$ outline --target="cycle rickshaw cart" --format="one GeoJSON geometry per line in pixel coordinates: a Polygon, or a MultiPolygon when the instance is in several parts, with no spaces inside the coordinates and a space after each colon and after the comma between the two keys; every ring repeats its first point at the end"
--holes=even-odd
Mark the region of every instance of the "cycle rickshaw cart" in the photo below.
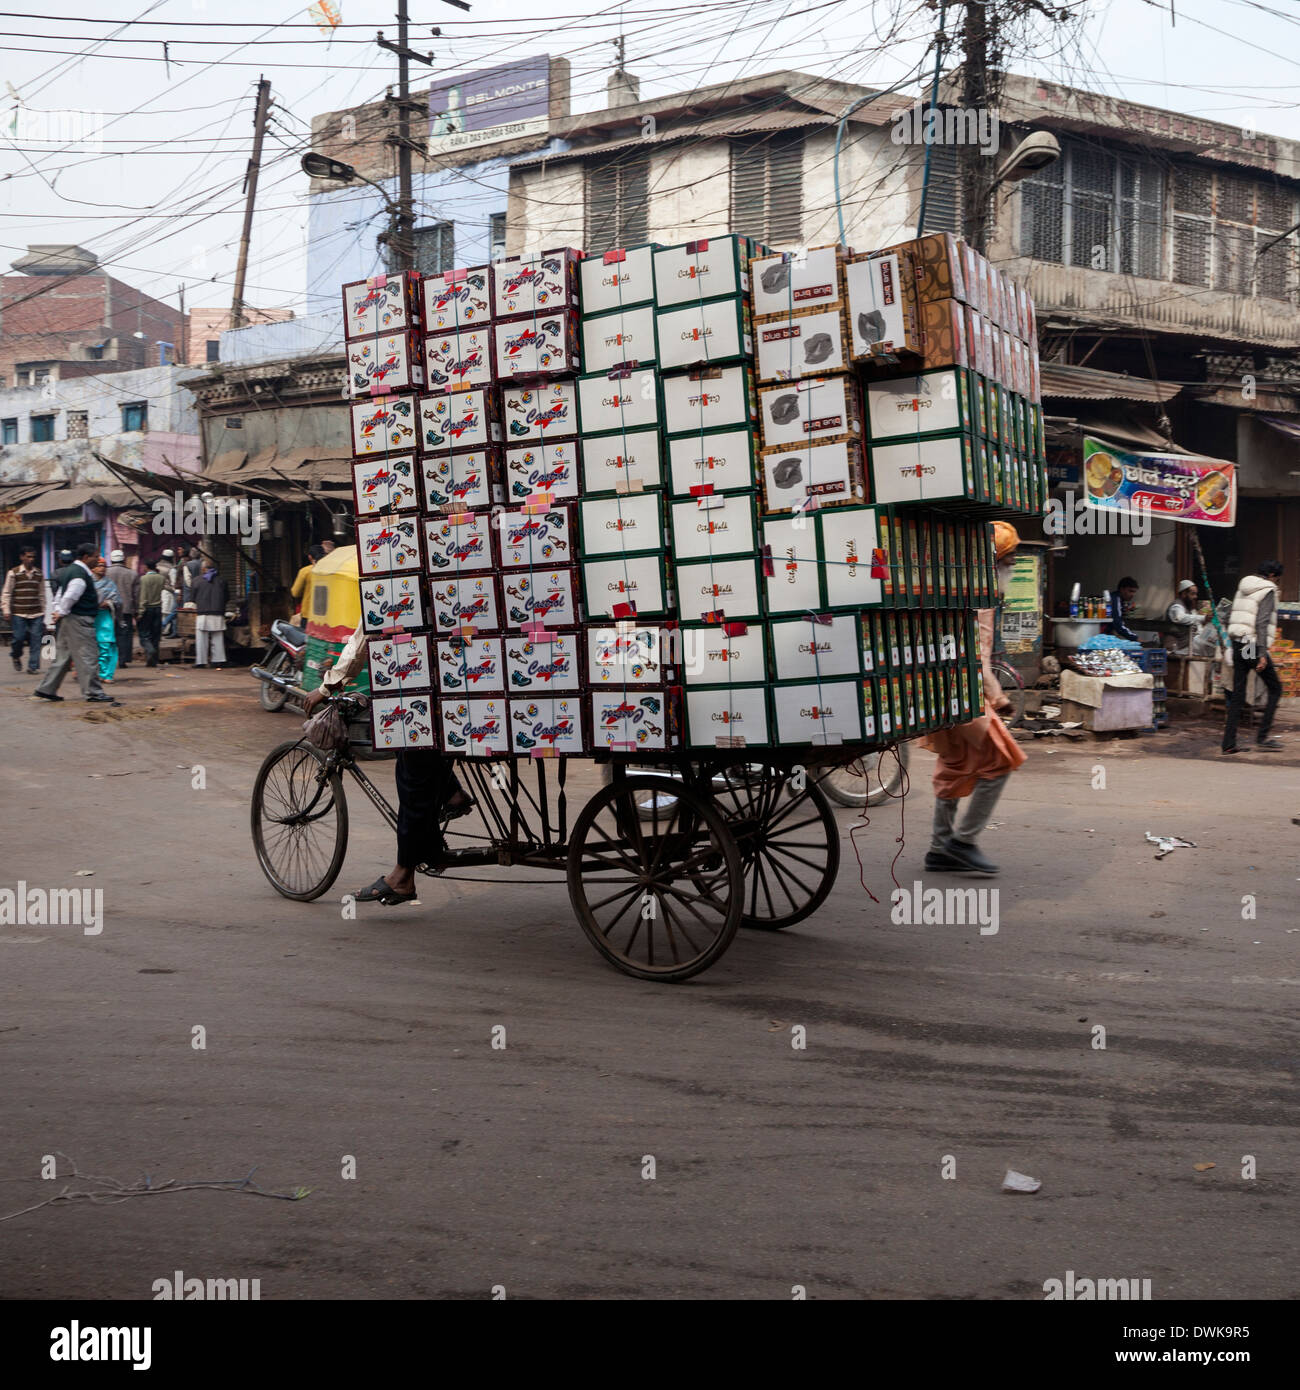
{"type": "MultiPolygon", "coordinates": [[[[707,969],[727,950],[740,926],[779,931],[817,911],[833,887],[840,860],[839,832],[831,802],[818,783],[835,769],[881,752],[876,743],[820,747],[661,751],[650,754],[596,754],[610,774],[569,823],[568,758],[456,758],[456,771],[472,793],[485,834],[443,828],[450,839],[465,842],[420,872],[453,875],[458,868],[514,866],[564,872],[575,916],[597,951],[625,975],[656,981],[682,981],[707,969]]],[[[348,773],[394,831],[397,813],[357,761],[352,746],[325,752],[304,738],[273,748],[256,777],[250,817],[259,866],[279,894],[308,902],[327,892],[340,873],[348,841],[348,808],[342,779],[348,773]]],[[[363,696],[332,696],[349,722],[364,708],[363,696]]],[[[292,690],[287,678],[254,673],[292,690]]]]}

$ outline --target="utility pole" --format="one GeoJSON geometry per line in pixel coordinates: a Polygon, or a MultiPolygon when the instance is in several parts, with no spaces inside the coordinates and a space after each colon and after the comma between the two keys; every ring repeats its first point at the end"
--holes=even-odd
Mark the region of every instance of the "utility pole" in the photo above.
{"type": "MultiPolygon", "coordinates": [[[[396,216],[389,238],[394,270],[403,271],[414,269],[414,211],[411,156],[413,151],[425,152],[428,148],[415,145],[411,137],[411,114],[413,109],[422,110],[422,103],[411,100],[409,82],[409,63],[411,59],[432,66],[433,54],[419,54],[408,47],[408,0],[398,0],[398,40],[396,44],[385,40],[381,31],[375,40],[379,46],[398,56],[397,135],[389,140],[397,146],[399,186],[396,216]]],[[[432,34],[438,37],[439,29],[433,28],[432,34]]]]}
{"type": "Polygon", "coordinates": [[[185,308],[185,286],[183,282],[179,285],[178,291],[180,320],[180,345],[179,362],[183,365],[188,365],[189,334],[185,308]]]}
{"type": "Polygon", "coordinates": [[[254,137],[253,150],[245,178],[246,203],[239,249],[231,314],[231,328],[240,328],[244,322],[244,291],[253,217],[264,137],[269,114],[271,83],[263,78],[259,78],[254,124],[254,137]]]}
{"type": "MultiPolygon", "coordinates": [[[[995,34],[998,18],[994,10],[994,0],[966,0],[962,37],[963,56],[961,94],[961,105],[965,113],[980,112],[991,109],[996,95],[989,65],[990,48],[996,46],[995,34]]],[[[992,161],[974,141],[959,145],[959,167],[961,171],[961,195],[966,237],[977,250],[986,252],[988,231],[987,225],[992,181],[992,161]]]]}

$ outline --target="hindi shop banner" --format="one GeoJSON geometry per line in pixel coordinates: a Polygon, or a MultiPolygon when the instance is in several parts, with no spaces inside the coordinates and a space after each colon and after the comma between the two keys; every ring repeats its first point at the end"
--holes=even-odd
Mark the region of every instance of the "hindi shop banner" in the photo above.
{"type": "Polygon", "coordinates": [[[1235,524],[1236,494],[1236,472],[1234,464],[1202,457],[1127,451],[1091,437],[1083,438],[1083,469],[1086,506],[1121,512],[1141,512],[1195,524],[1230,527],[1235,524]]]}

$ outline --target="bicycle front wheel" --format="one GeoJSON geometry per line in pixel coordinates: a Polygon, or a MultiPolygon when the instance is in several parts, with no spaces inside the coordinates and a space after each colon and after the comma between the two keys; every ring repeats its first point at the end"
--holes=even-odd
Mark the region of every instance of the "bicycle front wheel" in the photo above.
{"type": "Polygon", "coordinates": [[[259,864],[274,889],[284,897],[299,901],[311,901],[325,893],[336,880],[346,852],[348,829],[346,801],[338,771],[331,769],[324,754],[309,744],[297,740],[277,746],[267,757],[259,771],[254,787],[251,810],[252,835],[259,864]]]}

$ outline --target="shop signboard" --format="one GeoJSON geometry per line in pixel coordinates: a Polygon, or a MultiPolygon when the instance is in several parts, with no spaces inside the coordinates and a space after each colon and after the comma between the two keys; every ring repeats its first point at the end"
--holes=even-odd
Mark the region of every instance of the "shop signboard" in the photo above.
{"type": "Polygon", "coordinates": [[[1231,527],[1235,524],[1237,486],[1235,464],[1205,457],[1128,451],[1085,435],[1083,442],[1083,471],[1085,500],[1088,507],[1121,512],[1140,512],[1194,524],[1231,527]]]}

